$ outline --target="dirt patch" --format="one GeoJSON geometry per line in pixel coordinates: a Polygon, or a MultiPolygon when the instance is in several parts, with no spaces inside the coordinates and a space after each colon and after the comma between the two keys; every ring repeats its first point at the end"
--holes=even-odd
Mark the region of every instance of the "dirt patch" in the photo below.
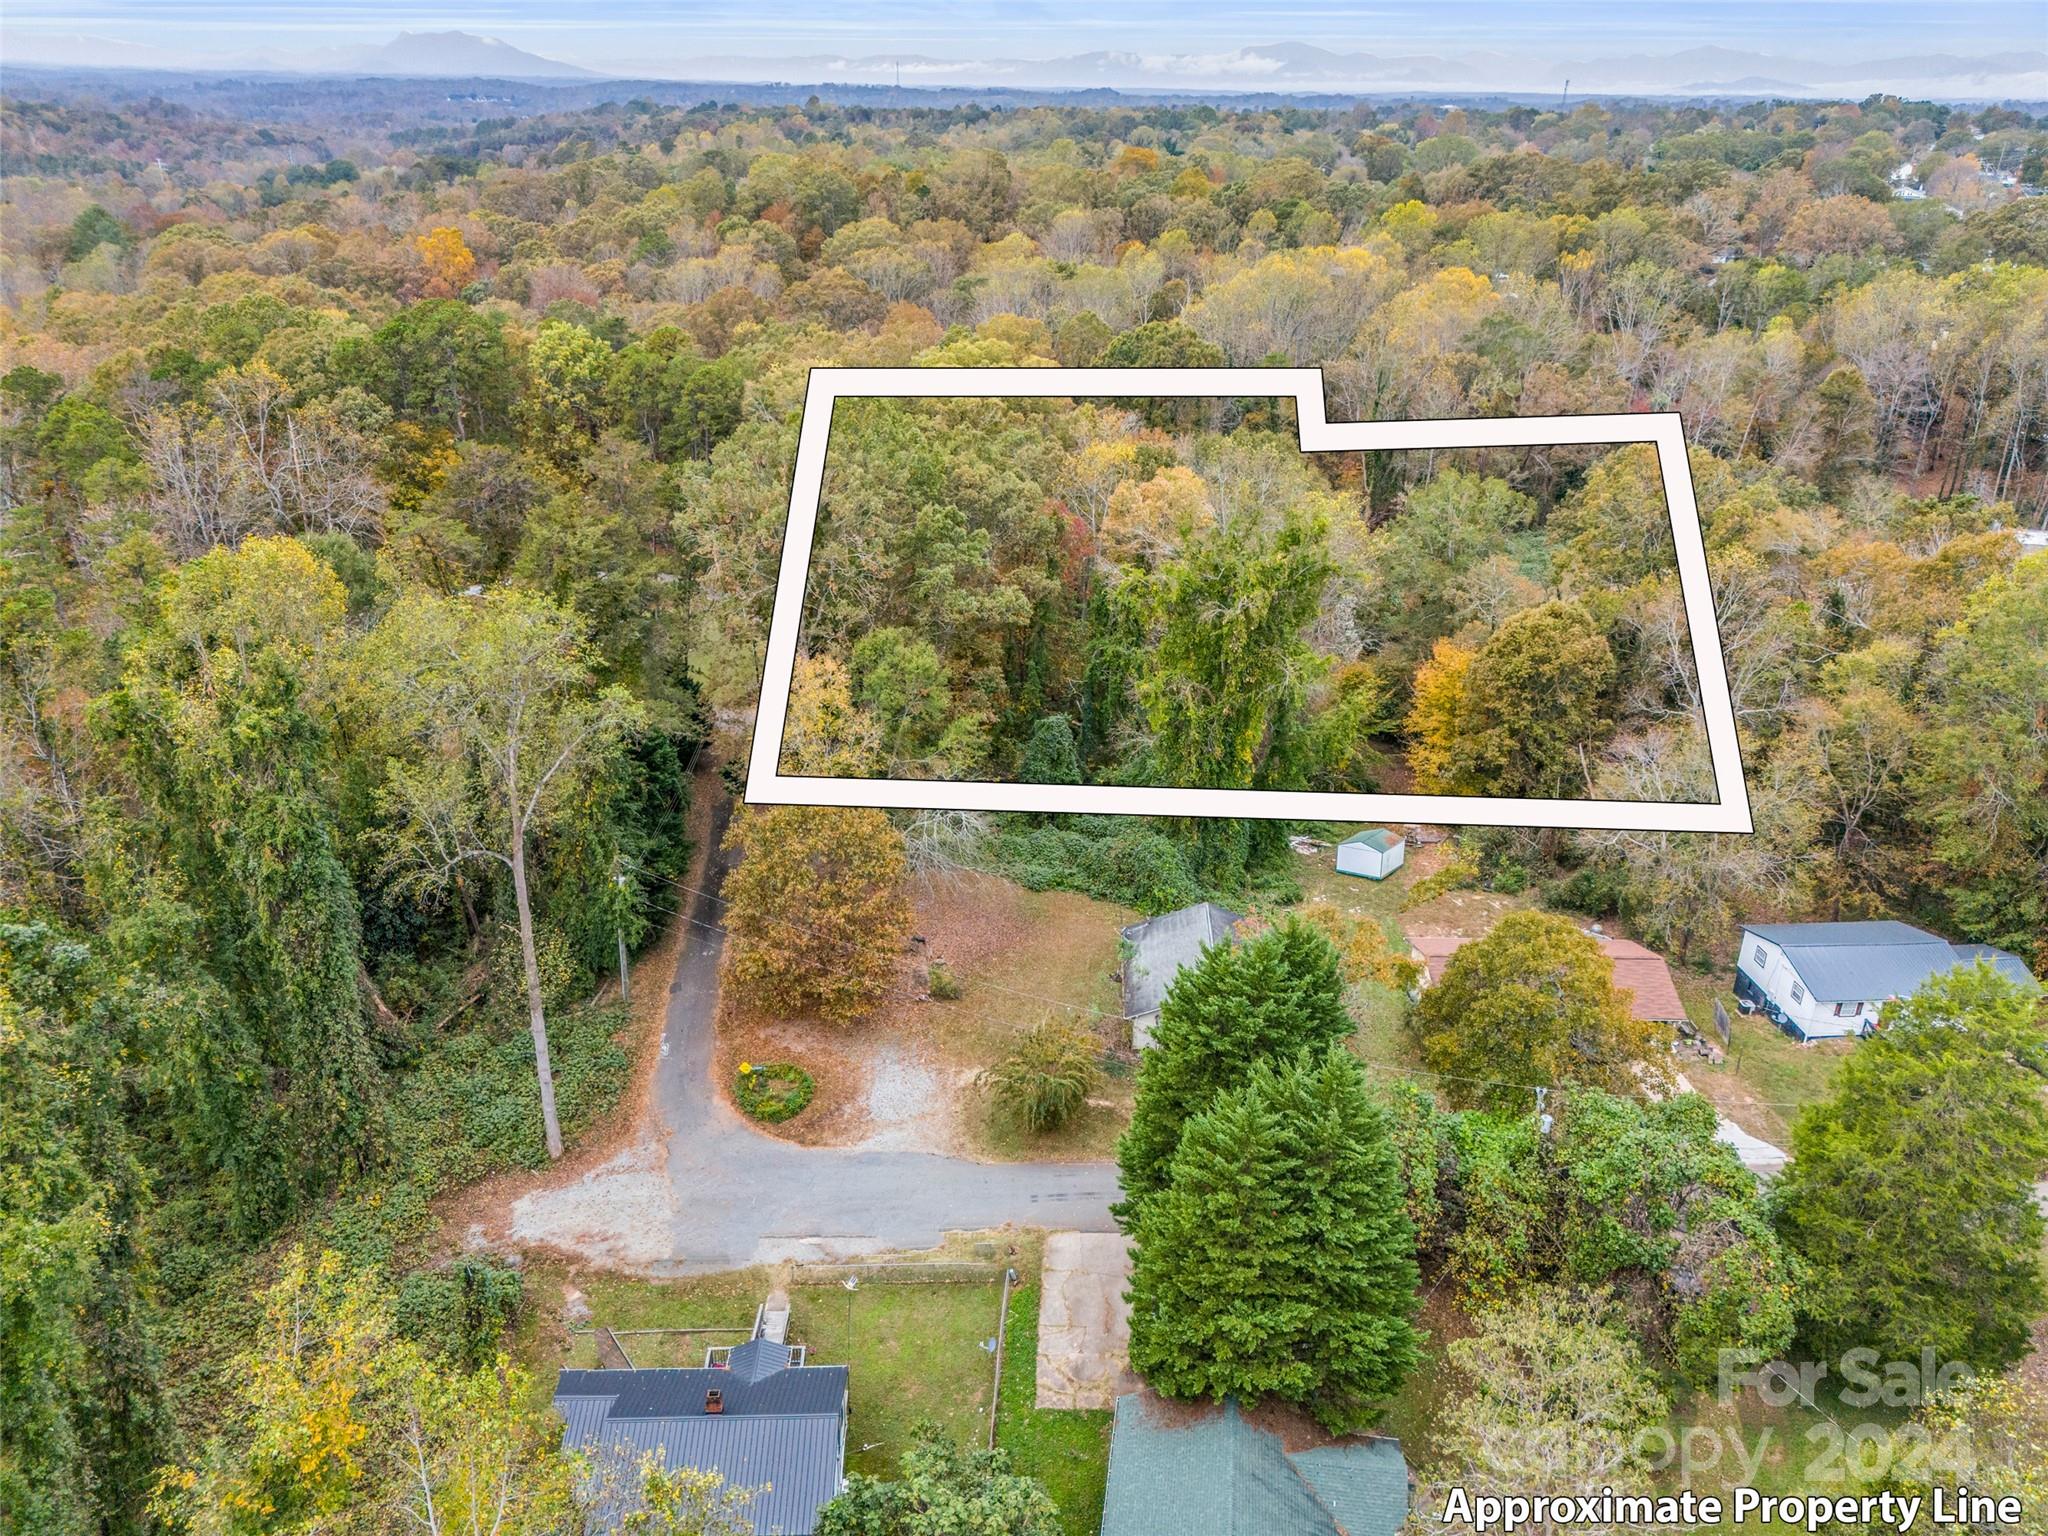
{"type": "Polygon", "coordinates": [[[1528,897],[1475,890],[1451,891],[1401,913],[1399,919],[1404,931],[1411,933],[1436,933],[1472,938],[1484,937],[1507,913],[1530,905],[1528,897]]]}
{"type": "Polygon", "coordinates": [[[838,1146],[858,1141],[866,1132],[865,1099],[869,1057],[874,1047],[858,1038],[867,1032],[866,1024],[829,1025],[813,1020],[780,1020],[759,1015],[733,1002],[728,994],[721,1002],[712,1070],[717,1091],[740,1114],[732,1092],[740,1063],[790,1062],[802,1067],[813,1078],[814,1095],[809,1105],[792,1119],[774,1124],[749,1120],[754,1130],[803,1145],[838,1146]]]}
{"type": "Polygon", "coordinates": [[[505,1235],[521,1247],[572,1253],[591,1263],[641,1268],[669,1258],[676,1210],[675,1195],[660,1145],[643,1145],[629,1148],[568,1184],[556,1181],[522,1195],[510,1204],[505,1235]]]}
{"type": "MultiPolygon", "coordinates": [[[[756,1127],[765,1133],[805,1145],[929,1151],[1000,1160],[1020,1153],[987,1134],[988,1111],[974,1082],[1019,1036],[1051,1017],[1087,1020],[1114,1008],[1117,931],[1131,917],[1119,908],[1068,893],[1034,893],[996,876],[965,873],[915,886],[913,933],[889,996],[868,1016],[846,1025],[760,1015],[728,996],[721,1005],[713,1071],[729,1102],[739,1062],[792,1061],[810,1071],[817,1087],[810,1107],[790,1121],[756,1127]],[[959,999],[936,1000],[925,993],[929,967],[943,961],[963,986],[959,999]]],[[[1112,1030],[1102,1023],[1106,1048],[1112,1030]]]]}
{"type": "Polygon", "coordinates": [[[762,1018],[730,1005],[722,1011],[714,1069],[718,1088],[730,1104],[740,1062],[790,1061],[812,1074],[816,1090],[810,1105],[793,1119],[778,1123],[751,1122],[758,1131],[803,1145],[886,1150],[952,1151],[959,1140],[959,1103],[973,1075],[938,1058],[925,1040],[893,1027],[888,1017],[878,1016],[849,1025],[762,1018]]]}

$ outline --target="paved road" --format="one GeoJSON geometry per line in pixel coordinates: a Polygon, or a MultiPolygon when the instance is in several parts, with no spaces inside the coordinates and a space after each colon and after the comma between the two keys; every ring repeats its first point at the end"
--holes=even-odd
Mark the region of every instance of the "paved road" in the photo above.
{"type": "MultiPolygon", "coordinates": [[[[1108,1207],[1117,1195],[1114,1166],[1108,1163],[990,1164],[918,1152],[848,1150],[799,1146],[761,1134],[714,1090],[710,1074],[722,939],[719,904],[709,896],[692,896],[691,923],[673,983],[655,1092],[670,1138],[666,1161],[675,1201],[670,1270],[718,1270],[784,1258],[815,1259],[935,1245],[948,1230],[973,1230],[1011,1223],[1079,1231],[1114,1231],[1108,1207]]],[[[716,892],[727,866],[722,855],[712,859],[706,886],[716,892]]],[[[726,814],[721,810],[712,836],[721,837],[726,814]]]]}

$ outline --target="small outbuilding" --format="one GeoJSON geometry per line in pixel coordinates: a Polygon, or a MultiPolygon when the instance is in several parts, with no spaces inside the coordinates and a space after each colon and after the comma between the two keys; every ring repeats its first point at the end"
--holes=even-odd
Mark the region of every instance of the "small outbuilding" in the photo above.
{"type": "Polygon", "coordinates": [[[1336,848],[1336,872],[1377,880],[1384,879],[1403,866],[1405,859],[1405,837],[1383,828],[1363,829],[1341,841],[1336,848]]]}
{"type": "Polygon", "coordinates": [[[1231,942],[1242,915],[1214,903],[1202,902],[1121,929],[1127,952],[1123,980],[1125,1015],[1131,1027],[1133,1049],[1150,1046],[1164,997],[1181,970],[1199,962],[1204,951],[1217,944],[1231,942]]]}

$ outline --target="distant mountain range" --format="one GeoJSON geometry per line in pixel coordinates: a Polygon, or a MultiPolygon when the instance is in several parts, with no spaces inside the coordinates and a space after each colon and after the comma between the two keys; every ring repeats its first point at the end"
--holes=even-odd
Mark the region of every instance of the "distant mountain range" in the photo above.
{"type": "Polygon", "coordinates": [[[2048,51],[1968,56],[1941,54],[1860,61],[1799,59],[1718,47],[1549,61],[1489,51],[1443,56],[1339,51],[1293,41],[1205,53],[1095,51],[1048,59],[948,59],[925,55],[701,56],[669,59],[605,58],[594,68],[541,56],[495,38],[445,31],[402,33],[382,46],[290,53],[272,51],[196,58],[107,38],[14,34],[0,39],[0,52],[17,62],[86,67],[240,70],[417,77],[476,77],[535,80],[657,79],[717,82],[806,82],[963,88],[977,86],[1172,92],[1403,91],[1518,93],[1571,89],[1573,94],[1639,94],[1856,97],[1876,91],[1961,99],[2048,99],[2048,51]]]}
{"type": "Polygon", "coordinates": [[[295,52],[268,50],[195,57],[121,40],[79,35],[50,36],[11,34],[0,40],[0,54],[15,62],[89,68],[197,69],[407,77],[595,80],[610,73],[536,55],[497,38],[457,31],[402,32],[385,44],[359,48],[329,48],[295,52]]]}

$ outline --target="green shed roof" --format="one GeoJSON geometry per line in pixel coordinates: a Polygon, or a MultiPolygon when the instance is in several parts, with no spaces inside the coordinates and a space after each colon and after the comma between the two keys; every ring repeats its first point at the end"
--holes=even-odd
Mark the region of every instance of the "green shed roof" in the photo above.
{"type": "Polygon", "coordinates": [[[1117,1399],[1102,1536],[1396,1536],[1408,1513],[1407,1468],[1397,1441],[1382,1439],[1331,1445],[1289,1454],[1275,1435],[1245,1422],[1233,1403],[1206,1409],[1163,1404],[1140,1393],[1117,1399]]]}
{"type": "Polygon", "coordinates": [[[1402,836],[1382,828],[1367,828],[1342,840],[1346,844],[1356,843],[1363,844],[1381,852],[1386,852],[1402,844],[1404,840],[1402,836]]]}

